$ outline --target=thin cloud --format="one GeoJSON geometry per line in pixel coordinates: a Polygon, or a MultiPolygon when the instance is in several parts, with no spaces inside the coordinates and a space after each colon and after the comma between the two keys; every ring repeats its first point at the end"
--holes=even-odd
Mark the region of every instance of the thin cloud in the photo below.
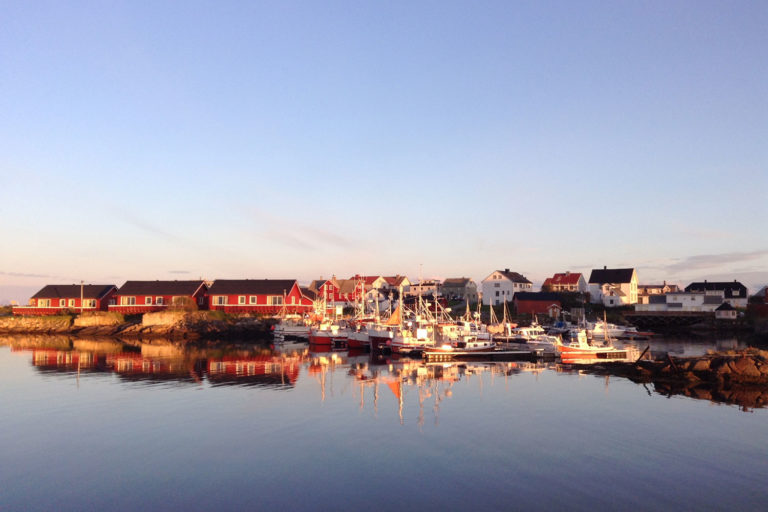
{"type": "Polygon", "coordinates": [[[14,272],[6,272],[0,271],[0,275],[11,277],[34,278],[56,278],[56,276],[41,274],[22,273],[14,272]]]}
{"type": "Polygon", "coordinates": [[[190,271],[182,270],[169,270],[171,271],[167,271],[171,274],[190,274],[190,271]]]}
{"type": "Polygon", "coordinates": [[[733,264],[738,262],[753,261],[768,256],[768,250],[761,250],[750,252],[737,252],[717,254],[699,255],[691,256],[677,261],[664,267],[665,270],[672,273],[708,269],[720,266],[726,264],[733,264]]]}
{"type": "Polygon", "coordinates": [[[321,246],[327,246],[335,248],[347,249],[357,245],[355,240],[331,231],[283,218],[279,218],[260,210],[254,210],[253,214],[259,225],[269,226],[269,229],[257,231],[257,235],[291,247],[304,250],[315,249],[321,246]]]}

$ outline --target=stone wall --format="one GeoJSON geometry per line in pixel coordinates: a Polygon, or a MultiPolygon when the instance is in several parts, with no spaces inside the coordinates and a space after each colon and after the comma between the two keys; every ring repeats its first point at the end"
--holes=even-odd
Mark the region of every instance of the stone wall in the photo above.
{"type": "Polygon", "coordinates": [[[74,320],[74,327],[92,327],[115,326],[122,324],[125,321],[123,315],[117,313],[107,312],[92,312],[88,313],[84,313],[78,316],[74,320]]]}
{"type": "Polygon", "coordinates": [[[73,318],[68,315],[54,316],[24,317],[18,316],[0,317],[0,331],[12,333],[48,333],[67,332],[72,328],[73,318]]]}

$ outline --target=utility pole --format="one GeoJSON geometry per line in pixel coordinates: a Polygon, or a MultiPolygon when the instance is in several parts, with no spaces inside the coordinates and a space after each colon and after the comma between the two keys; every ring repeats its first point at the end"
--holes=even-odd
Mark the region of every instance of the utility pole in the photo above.
{"type": "Polygon", "coordinates": [[[81,314],[83,313],[83,309],[84,289],[84,282],[85,281],[81,280],[80,301],[80,310],[81,314]]]}

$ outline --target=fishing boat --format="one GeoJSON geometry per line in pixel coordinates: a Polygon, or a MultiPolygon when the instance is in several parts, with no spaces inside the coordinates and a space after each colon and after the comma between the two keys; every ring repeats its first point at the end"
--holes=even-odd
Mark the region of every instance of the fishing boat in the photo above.
{"type": "Polygon", "coordinates": [[[347,336],[347,345],[349,349],[365,349],[371,347],[371,337],[368,328],[368,324],[364,323],[357,323],[354,328],[350,330],[347,336]]]}
{"type": "Polygon", "coordinates": [[[633,347],[628,347],[621,349],[616,348],[609,340],[600,344],[589,342],[586,331],[581,329],[576,332],[572,332],[568,342],[559,341],[557,345],[557,349],[564,363],[571,359],[578,360],[594,361],[601,360],[622,360],[631,358],[635,354],[639,355],[638,350],[633,347]]]}
{"type": "Polygon", "coordinates": [[[466,336],[460,339],[450,342],[444,343],[441,345],[430,349],[430,351],[441,352],[453,352],[457,351],[468,352],[489,352],[497,350],[497,346],[496,343],[490,340],[483,340],[473,336],[466,336]]]}

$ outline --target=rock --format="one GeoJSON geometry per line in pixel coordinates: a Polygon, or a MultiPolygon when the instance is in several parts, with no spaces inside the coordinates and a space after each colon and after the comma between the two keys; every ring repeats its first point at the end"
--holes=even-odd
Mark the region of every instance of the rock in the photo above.
{"type": "Polygon", "coordinates": [[[736,360],[732,368],[734,372],[741,376],[748,377],[761,377],[761,372],[757,368],[754,361],[748,357],[742,357],[736,360]]]}
{"type": "Polygon", "coordinates": [[[693,371],[706,371],[710,370],[710,363],[711,363],[709,359],[700,359],[693,362],[691,369],[693,371]]]}

